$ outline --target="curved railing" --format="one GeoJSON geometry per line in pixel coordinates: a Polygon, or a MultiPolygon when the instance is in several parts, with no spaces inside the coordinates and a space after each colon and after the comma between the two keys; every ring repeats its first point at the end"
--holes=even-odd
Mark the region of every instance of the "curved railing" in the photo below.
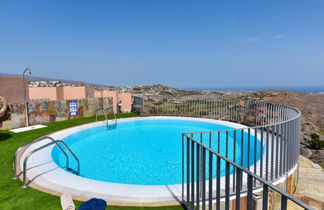
{"type": "Polygon", "coordinates": [[[238,123],[247,126],[242,128],[203,132],[185,133],[184,135],[199,141],[208,146],[215,151],[235,162],[246,167],[267,180],[274,181],[278,179],[283,175],[287,174],[298,162],[300,139],[300,120],[301,114],[299,110],[295,108],[287,106],[254,99],[231,99],[229,100],[192,100],[184,101],[173,104],[145,106],[145,111],[142,115],[177,116],[210,118],[238,123]],[[243,145],[239,148],[236,148],[237,145],[243,145]],[[228,148],[228,144],[234,146],[228,148]]]}
{"type": "MultiPolygon", "coordinates": [[[[311,208],[270,184],[283,177],[289,175],[298,165],[300,141],[300,122],[301,114],[298,109],[287,106],[254,99],[242,99],[218,100],[190,100],[177,102],[172,104],[146,105],[143,115],[176,116],[209,118],[234,122],[246,125],[241,128],[204,132],[184,133],[182,147],[183,156],[182,199],[184,205],[189,209],[194,209],[200,206],[206,207],[206,203],[216,202],[216,209],[220,208],[220,199],[225,198],[225,209],[229,209],[230,196],[235,196],[237,200],[243,193],[247,193],[247,209],[252,209],[252,190],[263,188],[263,204],[263,209],[268,209],[268,189],[281,193],[281,209],[287,208],[287,199],[307,209],[311,208]]],[[[237,209],[240,205],[240,201],[236,201],[237,209]]]]}
{"type": "Polygon", "coordinates": [[[21,174],[23,175],[23,184],[24,182],[23,188],[27,187],[26,177],[27,169],[27,161],[30,156],[34,153],[38,151],[54,144],[58,147],[59,150],[63,153],[66,158],[66,170],[70,171],[78,175],[80,175],[80,162],[78,158],[77,157],[67,145],[63,141],[59,140],[55,140],[51,137],[49,136],[45,136],[24,145],[17,149],[17,150],[14,155],[13,167],[14,173],[13,179],[18,179],[21,174]],[[45,140],[49,140],[49,143],[48,143],[33,150],[29,153],[26,156],[23,163],[23,168],[20,173],[18,173],[17,168],[18,163],[17,162],[18,156],[22,151],[23,150],[34,144],[45,140]],[[69,167],[69,155],[65,152],[67,151],[74,158],[77,164],[77,171],[76,171],[69,167]],[[61,147],[64,146],[65,150],[61,147]]]}
{"type": "Polygon", "coordinates": [[[28,187],[27,182],[27,162],[31,155],[54,144],[60,148],[60,152],[61,150],[64,154],[66,158],[66,170],[71,171],[77,174],[78,175],[80,175],[80,162],[78,158],[64,142],[60,140],[53,140],[46,144],[36,148],[30,151],[25,157],[23,163],[23,171],[22,169],[23,177],[23,184],[24,182],[23,188],[24,188],[28,187]],[[69,168],[69,157],[65,151],[59,146],[59,144],[63,145],[66,150],[73,156],[77,163],[77,171],[73,170],[74,169],[69,168]]]}
{"type": "Polygon", "coordinates": [[[192,117],[209,118],[230,121],[251,126],[260,126],[273,124],[295,119],[300,117],[300,112],[298,109],[284,105],[267,102],[261,100],[240,98],[238,99],[216,100],[188,100],[178,101],[171,103],[166,103],[162,104],[158,103],[146,103],[142,115],[144,116],[148,115],[165,116],[181,116],[192,117]]]}
{"type": "MultiPolygon", "coordinates": [[[[13,179],[18,179],[21,173],[22,175],[23,171],[22,170],[19,175],[17,172],[17,162],[18,154],[20,154],[23,149],[25,149],[30,146],[41,141],[48,140],[52,142],[55,142],[55,141],[52,137],[46,136],[45,136],[28,143],[22,146],[17,149],[14,155],[13,162],[13,168],[14,174],[13,179]]],[[[56,145],[62,152],[67,158],[68,156],[67,154],[60,145],[56,142],[56,145]]],[[[67,166],[68,164],[68,158],[67,159],[67,166]]]]}

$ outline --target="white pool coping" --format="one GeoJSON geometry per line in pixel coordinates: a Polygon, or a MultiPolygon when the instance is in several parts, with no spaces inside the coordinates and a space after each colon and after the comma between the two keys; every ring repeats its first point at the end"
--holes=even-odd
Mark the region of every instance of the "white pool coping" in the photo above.
{"type": "MultiPolygon", "coordinates": [[[[68,172],[61,168],[53,161],[51,153],[54,145],[52,145],[31,155],[27,163],[27,178],[39,186],[43,188],[61,193],[69,193],[74,196],[88,198],[100,198],[105,200],[117,202],[136,203],[176,202],[181,200],[182,184],[168,185],[143,185],[123,184],[100,181],[78,176],[68,172]]],[[[122,119],[118,119],[118,123],[139,120],[165,119],[184,120],[189,120],[219,124],[235,128],[247,128],[247,126],[226,121],[199,118],[179,117],[165,117],[155,116],[153,117],[141,117],[122,119]]],[[[55,139],[61,139],[85,129],[103,125],[102,121],[78,126],[53,133],[49,136],[55,139]]],[[[26,155],[32,150],[50,142],[49,139],[34,144],[25,150],[20,160],[20,168],[23,168],[23,161],[26,155]]],[[[82,162],[81,164],[81,171],[82,169],[82,162]]]]}

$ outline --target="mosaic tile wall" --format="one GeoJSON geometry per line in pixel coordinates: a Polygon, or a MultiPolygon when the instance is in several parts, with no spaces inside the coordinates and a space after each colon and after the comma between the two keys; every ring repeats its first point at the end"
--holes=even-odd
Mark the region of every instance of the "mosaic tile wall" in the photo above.
{"type": "MultiPolygon", "coordinates": [[[[112,98],[89,98],[85,99],[77,99],[77,116],[70,116],[70,109],[69,105],[71,100],[51,101],[40,100],[34,101],[29,102],[29,124],[32,125],[41,124],[45,123],[65,120],[85,117],[94,116],[97,109],[101,107],[108,108],[106,107],[112,106],[112,98]]],[[[10,115],[9,119],[3,122],[0,122],[0,130],[5,130],[22,127],[26,126],[26,117],[25,108],[23,104],[9,104],[10,110],[10,115]]]]}

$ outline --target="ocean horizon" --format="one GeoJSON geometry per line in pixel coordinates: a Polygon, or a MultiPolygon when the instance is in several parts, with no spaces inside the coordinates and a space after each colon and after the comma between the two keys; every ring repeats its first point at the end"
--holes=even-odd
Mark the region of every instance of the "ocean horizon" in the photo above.
{"type": "Polygon", "coordinates": [[[324,86],[322,87],[232,87],[234,88],[227,87],[223,87],[197,88],[185,88],[183,89],[200,90],[221,91],[239,91],[246,92],[253,91],[270,90],[268,89],[275,90],[279,90],[296,92],[313,93],[324,93],[324,86]]]}

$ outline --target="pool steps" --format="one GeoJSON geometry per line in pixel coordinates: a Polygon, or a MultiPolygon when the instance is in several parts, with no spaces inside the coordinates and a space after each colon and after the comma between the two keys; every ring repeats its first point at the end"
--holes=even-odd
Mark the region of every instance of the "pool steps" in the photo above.
{"type": "Polygon", "coordinates": [[[114,120],[112,121],[116,122],[111,126],[108,125],[108,123],[107,110],[111,109],[114,107],[102,108],[104,107],[96,109],[96,121],[98,121],[98,111],[102,110],[104,114],[105,118],[105,122],[104,122],[108,130],[109,129],[113,129],[117,127],[117,118],[114,111],[113,112],[114,120]]]}
{"type": "Polygon", "coordinates": [[[28,169],[27,168],[27,162],[30,156],[34,153],[54,144],[58,147],[61,152],[66,156],[66,170],[72,172],[73,174],[80,175],[80,162],[76,155],[72,152],[72,151],[63,141],[59,140],[54,140],[52,137],[46,136],[24,145],[19,148],[16,152],[14,156],[14,175],[13,179],[17,179],[22,173],[23,177],[23,186],[21,187],[25,188],[28,187],[26,175],[28,169]],[[17,170],[17,157],[19,153],[21,150],[33,145],[34,144],[45,140],[50,140],[50,142],[42,146],[32,150],[25,156],[23,164],[23,169],[18,175],[17,170]],[[62,144],[63,146],[75,160],[77,163],[77,170],[75,170],[69,167],[69,157],[68,155],[61,146],[62,144]]]}

